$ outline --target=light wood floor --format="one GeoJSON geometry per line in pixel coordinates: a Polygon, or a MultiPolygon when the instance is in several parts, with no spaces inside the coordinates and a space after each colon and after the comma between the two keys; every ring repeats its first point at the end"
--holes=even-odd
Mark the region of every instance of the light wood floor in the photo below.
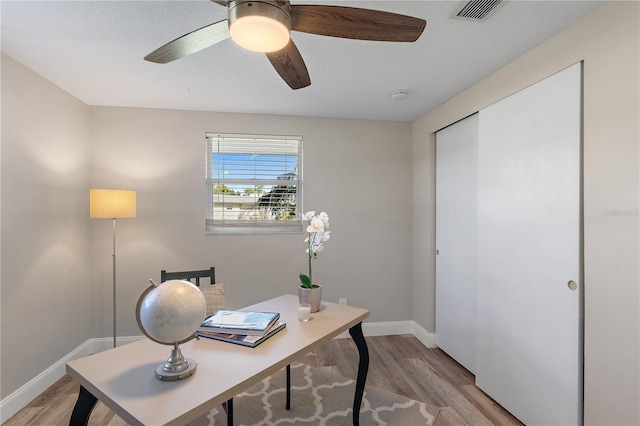
{"type": "MultiPolygon", "coordinates": [[[[370,355],[370,365],[367,384],[442,408],[436,420],[436,426],[457,425],[522,425],[515,418],[475,386],[473,375],[439,349],[426,348],[412,335],[366,337],[370,355]]],[[[78,385],[67,374],[6,422],[2,426],[31,425],[53,426],[58,425],[67,425],[78,394],[78,385]]],[[[356,379],[357,367],[357,350],[351,339],[335,339],[299,360],[315,367],[330,367],[333,372],[352,379],[356,379]]],[[[126,425],[123,421],[101,403],[97,404],[91,416],[89,425],[112,426],[126,425]]]]}

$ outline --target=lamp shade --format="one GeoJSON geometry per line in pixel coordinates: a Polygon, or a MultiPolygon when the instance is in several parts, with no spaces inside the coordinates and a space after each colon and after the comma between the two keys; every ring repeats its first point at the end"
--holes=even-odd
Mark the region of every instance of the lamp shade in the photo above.
{"type": "Polygon", "coordinates": [[[90,189],[90,218],[103,218],[107,219],[124,218],[136,218],[136,192],[129,190],[95,189],[90,189]]]}

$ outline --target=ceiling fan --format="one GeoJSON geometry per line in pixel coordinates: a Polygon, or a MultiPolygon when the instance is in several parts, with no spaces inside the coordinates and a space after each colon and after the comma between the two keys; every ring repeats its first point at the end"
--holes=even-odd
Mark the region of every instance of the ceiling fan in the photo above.
{"type": "Polygon", "coordinates": [[[291,5],[288,0],[210,0],[227,8],[228,18],[203,27],[186,34],[164,45],[143,58],[147,61],[164,64],[204,49],[231,37],[238,45],[253,51],[264,52],[275,69],[285,82],[294,90],[309,86],[311,82],[306,66],[298,49],[290,36],[290,30],[320,35],[351,39],[398,42],[412,42],[418,39],[426,26],[425,20],[395,13],[359,8],[323,5],[291,5]]]}

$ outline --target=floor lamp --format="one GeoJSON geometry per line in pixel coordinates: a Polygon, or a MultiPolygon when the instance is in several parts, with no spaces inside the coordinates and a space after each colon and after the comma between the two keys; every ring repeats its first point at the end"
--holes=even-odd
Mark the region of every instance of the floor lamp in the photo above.
{"type": "Polygon", "coordinates": [[[112,256],[113,266],[113,346],[116,347],[116,242],[115,238],[116,234],[116,219],[136,217],[136,192],[128,190],[94,189],[90,189],[90,218],[105,219],[113,219],[113,252],[112,256]]]}

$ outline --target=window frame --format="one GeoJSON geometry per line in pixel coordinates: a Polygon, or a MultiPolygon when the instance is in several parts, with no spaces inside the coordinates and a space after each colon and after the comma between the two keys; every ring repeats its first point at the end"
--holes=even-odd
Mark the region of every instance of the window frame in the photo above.
{"type": "MultiPolygon", "coordinates": [[[[205,234],[265,234],[298,233],[303,233],[302,212],[302,199],[303,181],[302,177],[303,149],[303,136],[280,135],[236,134],[207,132],[205,136],[206,153],[205,164],[205,201],[206,205],[205,220],[205,234]],[[266,147],[271,140],[282,145],[282,155],[287,155],[285,144],[293,142],[297,143],[297,172],[294,176],[295,188],[295,218],[290,220],[267,219],[227,220],[214,218],[216,196],[224,198],[224,194],[214,194],[214,188],[218,185],[231,185],[246,184],[248,187],[252,185],[259,185],[271,187],[282,183],[284,179],[280,178],[274,179],[253,179],[239,178],[226,180],[220,175],[214,176],[214,145],[220,146],[220,142],[226,138],[231,144],[234,140],[241,141],[255,141],[261,143],[265,153],[269,151],[266,147]]],[[[223,202],[220,209],[224,210],[230,208],[223,202]]],[[[232,147],[227,153],[234,152],[232,147]]]]}

